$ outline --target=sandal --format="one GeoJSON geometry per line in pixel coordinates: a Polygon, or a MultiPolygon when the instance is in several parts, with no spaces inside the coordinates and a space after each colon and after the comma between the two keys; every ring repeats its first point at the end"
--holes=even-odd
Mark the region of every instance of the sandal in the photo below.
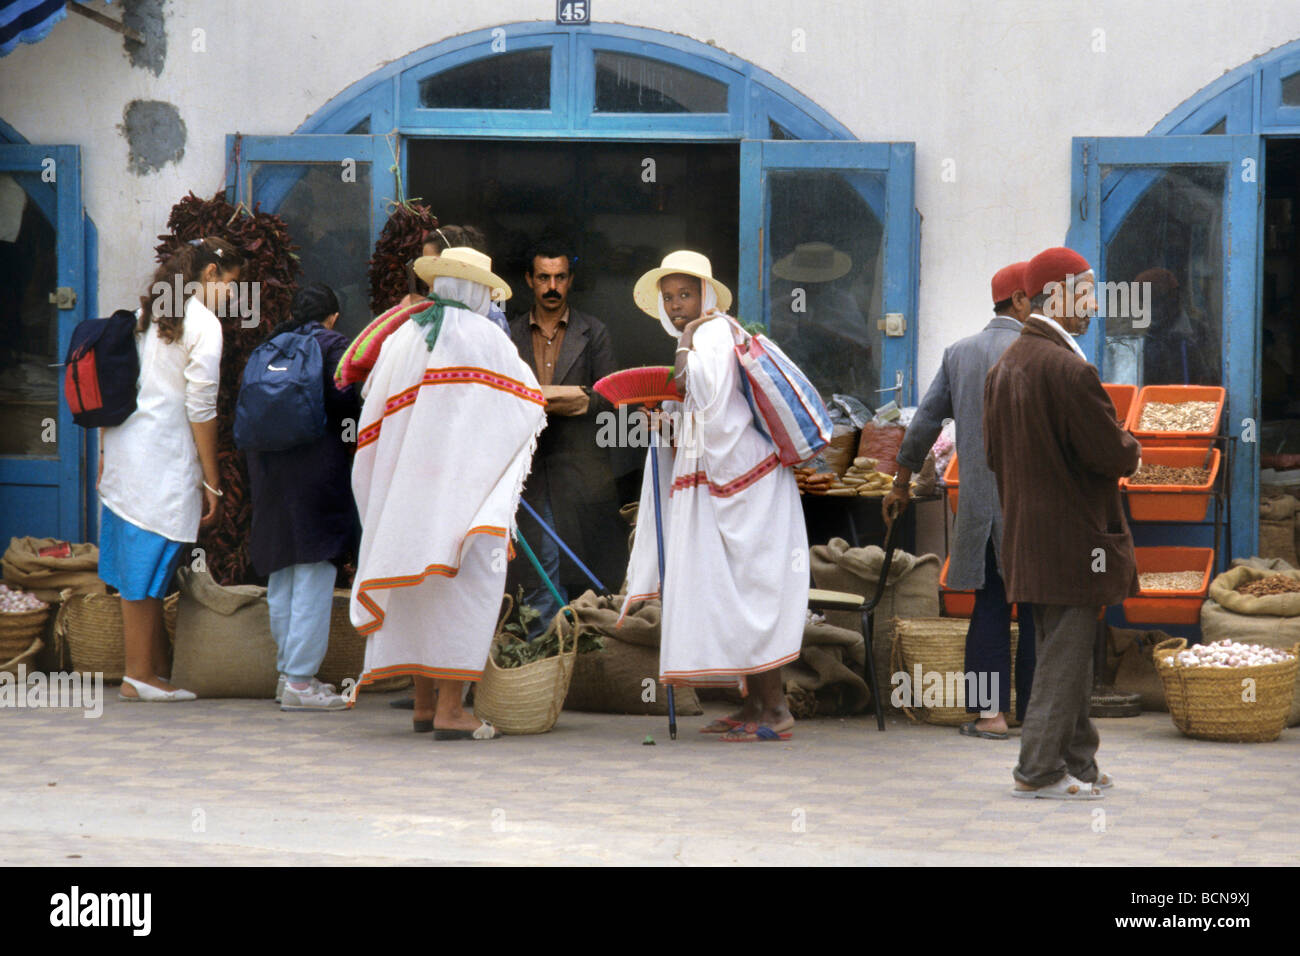
{"type": "Polygon", "coordinates": [[[722,735],[719,739],[725,742],[757,742],[780,741],[792,739],[792,730],[775,731],[769,726],[752,722],[737,727],[722,735]]]}
{"type": "Polygon", "coordinates": [[[976,721],[970,721],[959,725],[959,732],[961,735],[986,739],[997,740],[1007,740],[1009,735],[1005,732],[1000,733],[982,730],[978,728],[976,721]]]}
{"type": "Polygon", "coordinates": [[[1057,782],[1036,788],[1026,786],[1018,782],[1011,792],[1014,797],[1026,799],[1090,800],[1100,800],[1103,796],[1097,786],[1079,780],[1066,772],[1057,782]]]}
{"type": "Polygon", "coordinates": [[[479,727],[473,730],[453,729],[433,729],[434,739],[439,741],[454,740],[486,740],[499,739],[503,736],[494,726],[483,720],[479,727]]]}
{"type": "Polygon", "coordinates": [[[744,721],[733,719],[728,717],[724,717],[713,721],[711,723],[700,729],[699,733],[710,733],[725,734],[744,724],[744,721]]]}

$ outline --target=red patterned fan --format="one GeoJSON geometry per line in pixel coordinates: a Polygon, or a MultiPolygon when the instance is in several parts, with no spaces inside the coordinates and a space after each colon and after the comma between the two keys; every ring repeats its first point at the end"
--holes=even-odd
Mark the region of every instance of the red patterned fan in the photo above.
{"type": "Polygon", "coordinates": [[[645,366],[626,369],[607,375],[595,383],[594,390],[616,406],[629,405],[644,405],[653,407],[664,401],[681,401],[684,397],[673,378],[673,368],[669,366],[645,366]]]}

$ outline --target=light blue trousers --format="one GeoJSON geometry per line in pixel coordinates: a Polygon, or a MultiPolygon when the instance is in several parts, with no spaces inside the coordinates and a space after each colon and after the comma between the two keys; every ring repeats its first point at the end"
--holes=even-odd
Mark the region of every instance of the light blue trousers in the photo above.
{"type": "Polygon", "coordinates": [[[278,650],[278,671],[297,683],[307,681],[316,675],[327,651],[336,568],[330,561],[293,565],[271,573],[268,582],[268,600],[271,628],[278,650]]]}

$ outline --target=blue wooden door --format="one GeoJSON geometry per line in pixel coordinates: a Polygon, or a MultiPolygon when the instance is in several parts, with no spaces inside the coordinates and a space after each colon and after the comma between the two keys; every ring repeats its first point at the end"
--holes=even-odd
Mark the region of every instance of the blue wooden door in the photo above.
{"type": "Polygon", "coordinates": [[[327,282],[339,295],[341,312],[337,330],[350,336],[358,333],[370,319],[367,263],[397,191],[395,150],[385,136],[364,134],[303,134],[287,136],[228,136],[228,157],[235,174],[234,200],[284,218],[303,266],[302,283],[327,282]]]}
{"type": "Polygon", "coordinates": [[[71,146],[0,145],[0,286],[0,317],[4,339],[0,352],[0,547],[6,547],[9,537],[26,535],[80,541],[87,535],[85,431],[74,425],[61,392],[61,363],[76,323],[85,317],[87,299],[85,230],[81,195],[79,147],[71,146]]]}
{"type": "Polygon", "coordinates": [[[825,397],[837,392],[853,395],[875,408],[893,399],[902,405],[916,402],[915,366],[917,315],[919,220],[914,207],[914,144],[745,139],[741,144],[740,281],[738,315],[743,321],[764,323],[770,334],[808,374],[825,397]]]}
{"type": "Polygon", "coordinates": [[[1259,299],[1262,161],[1261,138],[1252,134],[1126,138],[1076,138],[1073,143],[1072,224],[1067,243],[1093,263],[1098,281],[1099,315],[1080,342],[1108,383],[1220,385],[1226,389],[1225,420],[1228,434],[1237,437],[1234,452],[1231,552],[1234,557],[1255,555],[1258,547],[1259,299]]]}

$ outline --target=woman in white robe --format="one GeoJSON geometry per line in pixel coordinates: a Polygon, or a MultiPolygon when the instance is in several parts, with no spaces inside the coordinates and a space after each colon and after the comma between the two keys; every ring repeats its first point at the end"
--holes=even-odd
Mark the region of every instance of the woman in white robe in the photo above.
{"type": "Polygon", "coordinates": [[[508,286],[490,272],[490,259],[473,249],[454,248],[416,262],[416,272],[431,285],[431,310],[412,317],[387,338],[366,384],[352,482],[363,530],[351,605],[351,622],[368,637],[362,683],[405,673],[415,677],[415,730],[434,732],[436,739],[492,739],[497,732],[462,709],[464,683],[480,680],[489,653],[503,593],[515,513],[538,435],[545,424],[545,402],[536,379],[507,336],[487,318],[493,290],[508,294],[508,286]]]}
{"type": "MultiPolygon", "coordinates": [[[[684,381],[685,400],[679,408],[665,407],[669,419],[677,417],[677,447],[660,456],[665,552],[660,678],[665,684],[738,687],[746,698],[740,712],[702,728],[732,742],[788,739],[794,722],[786,703],[779,669],[799,656],[807,608],[808,574],[806,529],[793,472],[781,466],[771,441],[755,427],[752,411],[742,391],[731,321],[722,311],[731,302],[730,292],[712,277],[710,263],[701,254],[677,252],[637,282],[637,305],[658,317],[667,332],[681,339],[676,358],[677,376],[684,381]]],[[[659,594],[651,467],[648,460],[642,495],[639,526],[629,570],[628,603],[659,594]]]]}

